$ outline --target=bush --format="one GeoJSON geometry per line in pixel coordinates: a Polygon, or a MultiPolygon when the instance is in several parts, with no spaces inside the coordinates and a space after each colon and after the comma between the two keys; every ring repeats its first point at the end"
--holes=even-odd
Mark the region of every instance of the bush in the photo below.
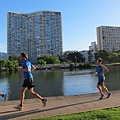
{"type": "Polygon", "coordinates": [[[81,64],[77,67],[80,69],[90,69],[91,67],[92,66],[88,63],[84,64],[83,65],[81,64]]]}
{"type": "Polygon", "coordinates": [[[45,55],[44,57],[38,58],[38,62],[39,62],[39,60],[43,59],[41,60],[46,61],[46,64],[59,64],[60,62],[60,61],[57,57],[50,55],[45,55]]]}
{"type": "Polygon", "coordinates": [[[42,60],[44,59],[39,59],[38,62],[40,65],[46,65],[46,61],[42,60]]]}
{"type": "Polygon", "coordinates": [[[70,70],[73,70],[75,66],[73,65],[75,64],[70,64],[70,68],[69,66],[70,70]]]}
{"type": "Polygon", "coordinates": [[[81,64],[79,64],[78,68],[81,69],[83,69],[83,65],[81,64]]]}
{"type": "Polygon", "coordinates": [[[92,66],[88,63],[87,63],[85,64],[84,65],[84,69],[90,69],[91,67],[92,66]]]}

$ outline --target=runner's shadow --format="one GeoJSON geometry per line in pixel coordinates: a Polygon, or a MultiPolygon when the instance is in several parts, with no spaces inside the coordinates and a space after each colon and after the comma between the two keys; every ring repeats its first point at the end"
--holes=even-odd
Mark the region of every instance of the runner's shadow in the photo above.
{"type": "Polygon", "coordinates": [[[20,110],[14,110],[10,111],[0,112],[0,114],[12,113],[20,110]]]}
{"type": "Polygon", "coordinates": [[[98,100],[91,100],[93,101],[89,101],[78,103],[77,103],[66,105],[55,107],[42,110],[36,109],[28,111],[20,111],[16,110],[3,112],[0,112],[0,114],[8,113],[12,113],[13,114],[6,115],[2,115],[0,116],[0,120],[4,120],[11,119],[19,117],[23,116],[22,117],[27,115],[31,115],[37,113],[50,111],[55,110],[62,108],[64,108],[68,107],[82,104],[91,103],[96,101],[100,101],[98,100]],[[18,111],[17,113],[13,113],[17,111],[18,111]]]}

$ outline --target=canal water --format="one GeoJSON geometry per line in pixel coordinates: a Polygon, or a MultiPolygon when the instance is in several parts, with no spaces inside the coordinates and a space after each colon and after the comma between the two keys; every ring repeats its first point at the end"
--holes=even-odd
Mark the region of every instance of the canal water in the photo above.
{"type": "MultiPolygon", "coordinates": [[[[41,95],[45,97],[54,96],[66,96],[71,95],[86,94],[99,92],[98,91],[96,87],[97,81],[97,76],[94,75],[95,69],[88,69],[86,70],[72,70],[74,71],[66,70],[48,70],[38,71],[40,70],[33,71],[34,81],[35,87],[35,91],[39,93],[41,95]]],[[[19,72],[14,73],[10,74],[5,72],[1,72],[3,73],[0,73],[0,92],[9,94],[8,95],[7,100],[16,100],[20,99],[20,92],[23,81],[23,73],[19,72]]],[[[120,67],[116,66],[111,66],[109,67],[108,67],[110,71],[106,76],[105,84],[109,89],[110,91],[115,90],[120,90],[120,67]]],[[[29,93],[27,90],[26,94],[26,98],[33,98],[29,93]]],[[[0,96],[0,101],[2,101],[2,99],[0,96]]]]}

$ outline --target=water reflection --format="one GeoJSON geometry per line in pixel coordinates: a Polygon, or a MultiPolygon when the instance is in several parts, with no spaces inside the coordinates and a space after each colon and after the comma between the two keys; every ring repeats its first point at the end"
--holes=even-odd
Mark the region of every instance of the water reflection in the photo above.
{"type": "MultiPolygon", "coordinates": [[[[45,96],[55,96],[70,95],[83,94],[99,92],[98,91],[96,87],[97,81],[97,76],[96,76],[93,74],[92,73],[96,70],[92,69],[88,69],[90,70],[78,70],[74,71],[66,70],[52,70],[38,71],[34,71],[33,73],[34,77],[35,89],[40,95],[45,96]]],[[[23,73],[18,73],[18,72],[10,74],[4,72],[0,74],[0,92],[7,93],[8,95],[8,100],[16,100],[20,99],[20,92],[23,81],[23,73]]],[[[119,71],[120,71],[120,67],[115,67],[111,66],[110,68],[109,66],[110,72],[106,75],[106,79],[105,83],[109,90],[120,90],[120,84],[119,80],[120,76],[119,71]]],[[[26,94],[26,98],[32,98],[32,97],[27,91],[26,94]]],[[[2,101],[2,98],[0,98],[0,101],[2,101]]]]}

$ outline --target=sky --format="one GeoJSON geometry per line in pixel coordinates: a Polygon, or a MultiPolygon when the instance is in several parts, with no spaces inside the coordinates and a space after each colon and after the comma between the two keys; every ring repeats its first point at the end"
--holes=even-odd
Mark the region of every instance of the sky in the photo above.
{"type": "Polygon", "coordinates": [[[7,52],[7,13],[8,11],[26,13],[33,12],[41,10],[49,10],[58,11],[62,13],[62,27],[63,45],[63,51],[70,50],[88,50],[91,43],[91,42],[96,41],[97,43],[96,27],[101,26],[120,26],[120,0],[0,0],[0,52],[7,52]]]}

